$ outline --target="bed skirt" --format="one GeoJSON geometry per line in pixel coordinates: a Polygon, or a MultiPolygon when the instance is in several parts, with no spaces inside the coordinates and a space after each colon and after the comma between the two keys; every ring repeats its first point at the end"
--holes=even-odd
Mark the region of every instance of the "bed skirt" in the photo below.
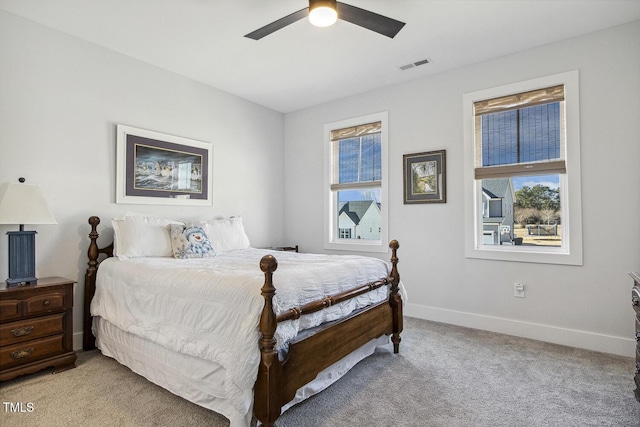
{"type": "MultiPolygon", "coordinates": [[[[96,338],[96,345],[104,355],[113,358],[133,371],[174,394],[198,405],[217,412],[230,420],[230,427],[249,427],[252,419],[252,410],[243,413],[229,403],[225,396],[224,387],[225,374],[224,367],[214,362],[175,352],[146,339],[122,330],[100,317],[93,317],[93,333],[96,338]]],[[[373,353],[376,347],[389,344],[389,337],[384,335],[373,340],[319,373],[315,379],[297,391],[294,399],[282,407],[282,412],[328,387],[344,375],[357,363],[373,353]]]]}

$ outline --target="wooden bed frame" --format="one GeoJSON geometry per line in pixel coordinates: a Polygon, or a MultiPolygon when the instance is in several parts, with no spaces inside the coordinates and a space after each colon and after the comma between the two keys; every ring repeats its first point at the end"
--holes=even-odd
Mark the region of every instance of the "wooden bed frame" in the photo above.
{"type": "MultiPolygon", "coordinates": [[[[392,269],[390,276],[368,284],[297,307],[279,315],[275,314],[272,301],[276,291],[273,282],[273,274],[277,268],[277,260],[271,255],[265,255],[260,262],[260,268],[264,272],[265,280],[261,292],[265,302],[259,322],[261,360],[254,390],[254,414],[263,426],[272,426],[280,415],[282,406],[293,399],[297,389],[311,381],[323,370],[373,339],[390,334],[395,353],[398,353],[403,325],[402,300],[399,291],[399,280],[397,250],[400,246],[395,239],[389,243],[392,253],[391,259],[392,269]],[[344,318],[321,326],[305,338],[292,340],[285,360],[281,361],[275,348],[276,342],[274,336],[278,322],[299,318],[302,315],[315,312],[366,293],[383,286],[391,286],[389,299],[359,311],[344,318]]],[[[113,256],[113,243],[103,248],[97,246],[99,217],[93,215],[88,221],[91,226],[89,237],[91,241],[88,251],[89,262],[85,277],[83,349],[88,350],[95,349],[95,338],[92,333],[92,317],[90,313],[90,304],[95,292],[96,276],[100,255],[113,256]]]]}

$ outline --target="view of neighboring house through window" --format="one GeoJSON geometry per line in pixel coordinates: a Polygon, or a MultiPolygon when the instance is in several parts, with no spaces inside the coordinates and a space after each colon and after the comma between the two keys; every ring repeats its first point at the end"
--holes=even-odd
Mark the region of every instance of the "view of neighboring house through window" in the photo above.
{"type": "Polygon", "coordinates": [[[375,121],[346,121],[328,125],[329,149],[328,163],[329,177],[329,188],[328,235],[327,243],[334,248],[354,249],[354,243],[368,245],[364,250],[375,250],[370,246],[381,246],[381,240],[386,238],[385,184],[383,178],[386,169],[384,160],[386,151],[384,140],[386,134],[383,130],[384,124],[382,118],[386,120],[386,116],[375,115],[366,117],[375,121]],[[348,247],[339,247],[341,244],[351,245],[348,247]]]}
{"type": "MultiPolygon", "coordinates": [[[[473,94],[469,96],[473,118],[472,147],[465,147],[473,151],[474,210],[475,234],[472,248],[481,250],[493,248],[507,251],[558,254],[568,254],[570,245],[568,239],[570,222],[568,197],[569,193],[568,153],[574,150],[572,159],[579,171],[578,142],[577,137],[568,145],[567,140],[567,117],[566,86],[561,83],[488,98],[483,98],[473,94]]],[[[574,197],[576,231],[580,232],[581,223],[579,209],[575,202],[579,200],[579,177],[573,177],[572,185],[578,192],[574,197]]],[[[577,84],[567,75],[566,77],[577,91],[577,84]]],[[[577,102],[571,102],[571,108],[577,109],[577,102]]],[[[527,87],[526,82],[518,87],[527,87]]],[[[574,130],[578,123],[572,123],[574,130]]],[[[574,94],[572,101],[578,97],[574,94]]]]}

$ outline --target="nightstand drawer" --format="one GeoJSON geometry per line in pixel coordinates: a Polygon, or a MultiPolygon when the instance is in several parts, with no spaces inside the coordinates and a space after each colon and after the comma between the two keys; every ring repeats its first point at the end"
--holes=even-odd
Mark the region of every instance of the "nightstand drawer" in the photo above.
{"type": "Polygon", "coordinates": [[[632,289],[632,305],[637,315],[640,315],[640,286],[634,286],[632,289]]]}
{"type": "Polygon", "coordinates": [[[34,296],[25,300],[24,313],[25,316],[29,316],[51,312],[63,309],[65,296],[64,292],[51,292],[41,295],[34,296]]]}
{"type": "Polygon", "coordinates": [[[30,340],[63,332],[63,322],[64,314],[55,314],[55,315],[14,322],[0,326],[0,345],[4,346],[30,340]]]}
{"type": "Polygon", "coordinates": [[[63,334],[30,341],[4,347],[0,348],[0,364],[4,369],[42,359],[63,352],[63,334]]]}
{"type": "Polygon", "coordinates": [[[9,300],[4,300],[0,301],[0,320],[9,320],[21,317],[20,316],[20,300],[11,299],[9,300]]]}

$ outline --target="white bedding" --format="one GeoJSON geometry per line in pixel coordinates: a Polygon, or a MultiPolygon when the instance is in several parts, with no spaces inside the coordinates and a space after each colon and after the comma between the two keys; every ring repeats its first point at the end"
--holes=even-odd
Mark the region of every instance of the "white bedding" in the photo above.
{"type": "MultiPolygon", "coordinates": [[[[274,302],[277,313],[387,276],[390,271],[389,263],[375,258],[277,252],[249,248],[225,253],[212,258],[178,260],[171,258],[138,258],[126,260],[110,258],[102,262],[98,271],[95,296],[91,304],[91,314],[105,319],[122,330],[149,340],[173,351],[217,363],[225,368],[224,397],[241,415],[250,412],[253,399],[252,391],[258,368],[260,353],[257,345],[259,334],[257,327],[264,300],[260,293],[265,278],[259,267],[259,258],[268,253],[275,255],[279,264],[274,276],[276,291],[274,302]]],[[[295,336],[300,330],[342,317],[354,310],[387,298],[388,289],[384,287],[354,299],[293,321],[284,322],[278,325],[276,336],[279,347],[295,336]]]]}

